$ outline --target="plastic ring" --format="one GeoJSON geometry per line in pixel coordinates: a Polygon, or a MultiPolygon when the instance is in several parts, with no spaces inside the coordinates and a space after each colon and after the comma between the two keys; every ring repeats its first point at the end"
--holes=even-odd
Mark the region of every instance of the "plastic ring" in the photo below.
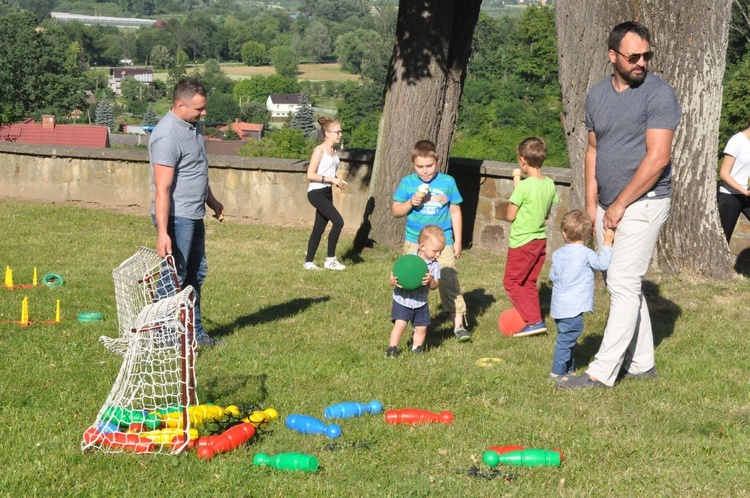
{"type": "Polygon", "coordinates": [[[48,287],[55,287],[60,286],[64,284],[64,280],[59,274],[49,273],[43,276],[41,282],[48,287]]]}
{"type": "Polygon", "coordinates": [[[90,312],[85,312],[83,313],[79,313],[77,317],[79,322],[83,323],[101,321],[104,317],[102,313],[90,312]]]}

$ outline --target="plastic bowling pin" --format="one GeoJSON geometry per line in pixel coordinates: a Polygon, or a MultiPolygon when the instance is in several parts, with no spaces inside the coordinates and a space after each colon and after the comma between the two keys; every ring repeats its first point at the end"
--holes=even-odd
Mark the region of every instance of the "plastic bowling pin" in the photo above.
{"type": "MultiPolygon", "coordinates": [[[[493,446],[487,447],[487,450],[494,451],[499,454],[508,453],[514,451],[518,451],[528,449],[522,446],[514,445],[508,445],[504,446],[493,446]]],[[[564,462],[564,456],[561,450],[554,448],[551,450],[559,453],[561,463],[564,462]]]]}
{"type": "Polygon", "coordinates": [[[216,453],[222,453],[233,450],[250,440],[255,434],[255,427],[250,423],[242,423],[229,428],[209,444],[212,446],[216,453]]]}
{"type": "Polygon", "coordinates": [[[561,463],[561,454],[557,451],[538,449],[525,449],[522,450],[499,454],[493,451],[486,451],[483,455],[483,462],[492,468],[502,463],[508,465],[532,467],[541,466],[552,466],[559,467],[561,463]]]}
{"type": "Polygon", "coordinates": [[[256,428],[263,428],[272,420],[278,417],[278,412],[272,408],[268,408],[262,411],[255,411],[249,414],[243,421],[252,423],[256,428]]]}
{"type": "Polygon", "coordinates": [[[411,408],[390,410],[385,412],[386,424],[419,424],[434,423],[438,422],[446,424],[450,424],[453,420],[454,416],[450,411],[444,411],[438,414],[433,412],[411,408]]]}
{"type": "Polygon", "coordinates": [[[336,424],[327,425],[320,420],[310,416],[297,414],[292,414],[287,417],[285,423],[288,428],[304,434],[325,434],[328,438],[333,439],[339,437],[341,434],[341,428],[336,424]]]}
{"type": "Polygon", "coordinates": [[[267,454],[259,453],[253,459],[254,466],[271,466],[277,469],[290,471],[297,470],[312,472],[317,470],[319,465],[316,457],[300,453],[284,453],[269,457],[267,454]]]}
{"type": "Polygon", "coordinates": [[[327,407],[324,412],[325,419],[338,418],[348,418],[360,416],[367,413],[373,414],[377,414],[381,412],[383,408],[381,402],[374,400],[367,404],[356,402],[344,402],[327,407]]]}
{"type": "Polygon", "coordinates": [[[507,445],[503,446],[493,446],[487,447],[487,451],[493,451],[499,454],[502,454],[514,451],[518,451],[526,449],[525,447],[516,445],[507,445]]]}

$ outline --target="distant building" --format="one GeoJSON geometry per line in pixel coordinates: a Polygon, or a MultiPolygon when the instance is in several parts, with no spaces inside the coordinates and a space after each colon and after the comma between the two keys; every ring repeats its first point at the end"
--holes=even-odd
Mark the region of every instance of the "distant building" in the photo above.
{"type": "Polygon", "coordinates": [[[113,92],[118,96],[122,96],[121,83],[122,85],[122,80],[128,77],[132,77],[141,83],[151,86],[154,84],[154,80],[153,71],[150,69],[132,68],[116,67],[112,67],[109,69],[110,75],[108,85],[113,92]]]}
{"type": "Polygon", "coordinates": [[[31,118],[21,123],[9,125],[0,129],[0,141],[21,143],[96,148],[109,148],[109,127],[94,125],[56,125],[55,115],[43,115],[41,124],[36,123],[31,118]]]}
{"type": "Polygon", "coordinates": [[[223,138],[223,133],[230,129],[234,131],[242,141],[247,141],[251,139],[260,140],[264,135],[264,124],[247,123],[236,119],[234,122],[226,126],[221,126],[217,127],[217,131],[211,138],[215,137],[223,138]]]}
{"type": "Polygon", "coordinates": [[[239,155],[237,149],[243,146],[250,140],[259,140],[264,137],[265,128],[263,124],[246,123],[239,120],[234,120],[236,121],[228,125],[222,125],[216,126],[216,132],[207,137],[206,146],[208,155],[239,155]],[[238,135],[239,140],[223,140],[224,134],[230,129],[238,135]]]}
{"type": "Polygon", "coordinates": [[[300,94],[270,94],[267,99],[267,109],[271,114],[271,122],[278,122],[282,121],[291,115],[297,112],[300,106],[300,94]]]}
{"type": "Polygon", "coordinates": [[[141,26],[154,26],[159,21],[147,19],[127,18],[122,18],[102,16],[94,16],[73,14],[57,12],[50,12],[51,17],[61,22],[77,21],[88,26],[102,25],[109,26],[115,26],[121,28],[137,28],[141,26]]]}

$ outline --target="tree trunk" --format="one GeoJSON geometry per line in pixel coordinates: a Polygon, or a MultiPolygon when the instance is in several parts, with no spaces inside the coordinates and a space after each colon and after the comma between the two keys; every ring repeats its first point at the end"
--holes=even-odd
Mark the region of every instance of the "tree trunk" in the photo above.
{"type": "Polygon", "coordinates": [[[411,152],[415,143],[422,139],[432,140],[436,144],[441,161],[440,171],[446,170],[458,112],[474,30],[479,14],[481,0],[401,0],[399,4],[396,39],[385,89],[385,102],[380,127],[370,186],[370,200],[365,218],[354,245],[361,245],[367,237],[382,245],[395,246],[404,239],[404,219],[394,219],[390,210],[392,196],[402,178],[413,171],[411,164],[411,152]]]}
{"type": "Polygon", "coordinates": [[[733,260],[720,227],[716,198],[716,175],[719,121],[721,109],[722,80],[725,67],[731,0],[687,0],[680,2],[656,2],[644,0],[612,0],[606,3],[595,0],[558,0],[556,7],[560,71],[565,116],[563,118],[574,180],[571,205],[583,206],[583,157],[587,137],[583,122],[585,95],[592,86],[612,70],[606,62],[607,36],[612,27],[622,21],[633,19],[645,23],[651,31],[653,48],[656,54],[648,68],[673,86],[683,110],[683,117],[676,133],[672,151],[673,181],[672,211],[658,242],[656,262],[662,271],[672,274],[685,270],[706,276],[723,279],[731,278],[733,260]]]}

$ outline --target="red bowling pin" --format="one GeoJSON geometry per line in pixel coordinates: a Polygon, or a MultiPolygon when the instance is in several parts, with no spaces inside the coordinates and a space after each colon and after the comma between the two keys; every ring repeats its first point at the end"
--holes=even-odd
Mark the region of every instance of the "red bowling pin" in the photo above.
{"type": "Polygon", "coordinates": [[[385,414],[386,424],[406,424],[413,425],[417,424],[438,423],[449,424],[453,421],[454,415],[449,411],[444,411],[438,414],[430,411],[410,408],[405,409],[387,410],[385,414]]]}

